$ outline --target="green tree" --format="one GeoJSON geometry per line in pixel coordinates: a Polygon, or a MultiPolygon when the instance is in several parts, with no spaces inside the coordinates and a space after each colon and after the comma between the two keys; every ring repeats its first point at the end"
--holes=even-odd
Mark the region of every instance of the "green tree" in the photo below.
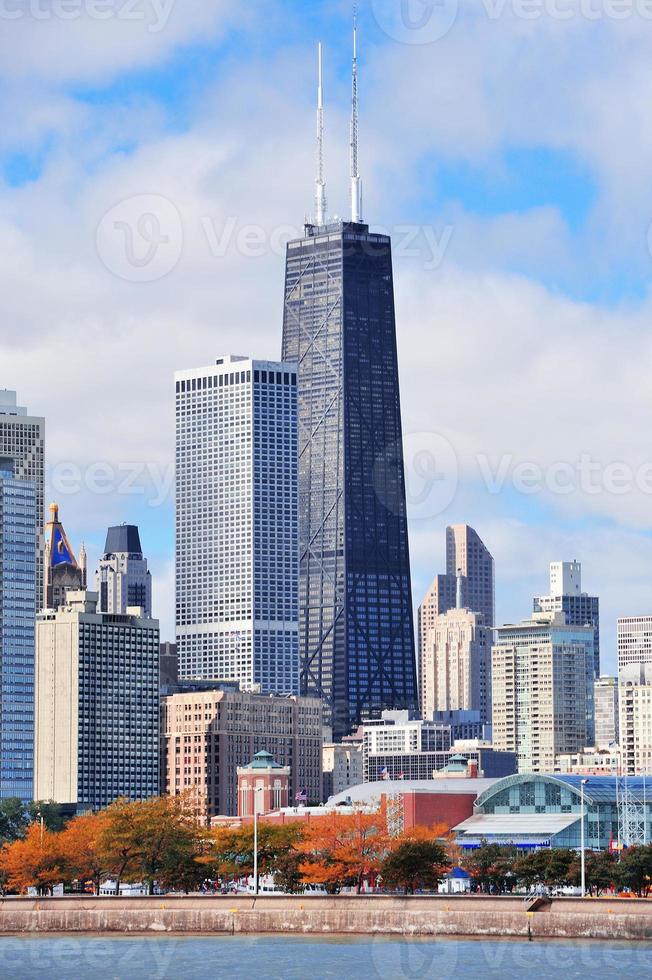
{"type": "Polygon", "coordinates": [[[622,852],[620,863],[620,872],[622,884],[640,897],[647,897],[652,887],[652,844],[643,846],[631,847],[622,852]]]}
{"type": "MultiPolygon", "coordinates": [[[[612,886],[618,888],[622,876],[620,866],[615,856],[608,851],[601,851],[597,852],[587,851],[585,855],[585,880],[588,893],[598,896],[612,886]]],[[[581,859],[577,855],[571,870],[571,883],[577,886],[581,884],[581,859]]]]}
{"type": "Polygon", "coordinates": [[[55,833],[63,829],[65,821],[62,815],[62,810],[61,805],[52,800],[47,801],[37,801],[31,802],[28,806],[28,815],[30,823],[42,820],[46,829],[55,833]]]}
{"type": "Polygon", "coordinates": [[[403,888],[406,894],[415,892],[417,888],[422,889],[435,890],[451,866],[445,849],[438,841],[405,839],[400,841],[387,855],[382,863],[380,871],[384,885],[394,888],[403,888]]]}
{"type": "Polygon", "coordinates": [[[291,848],[276,855],[274,859],[274,882],[277,888],[288,894],[298,894],[302,892],[304,888],[304,884],[300,873],[299,866],[303,859],[303,855],[291,848]]]}
{"type": "Polygon", "coordinates": [[[513,876],[513,866],[517,855],[516,848],[483,841],[480,847],[465,854],[462,859],[462,865],[469,874],[474,885],[484,892],[505,892],[513,876]]]}
{"type": "Polygon", "coordinates": [[[15,797],[0,800],[0,843],[11,842],[24,837],[29,822],[24,804],[20,799],[15,797]]]}
{"type": "MultiPolygon", "coordinates": [[[[216,873],[222,878],[231,880],[253,874],[254,835],[252,822],[237,828],[223,827],[213,832],[214,845],[213,860],[216,873]]],[[[302,839],[304,829],[298,822],[284,825],[258,820],[258,874],[275,874],[278,868],[280,874],[291,873],[291,863],[288,855],[302,839]]]]}

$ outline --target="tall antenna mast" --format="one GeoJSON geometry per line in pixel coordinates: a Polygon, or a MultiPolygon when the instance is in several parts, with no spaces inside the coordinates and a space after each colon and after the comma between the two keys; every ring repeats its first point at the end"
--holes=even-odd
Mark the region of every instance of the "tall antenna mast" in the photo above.
{"type": "Polygon", "coordinates": [[[358,158],[358,75],[357,52],[357,1],[354,5],[353,36],[352,88],[352,106],[350,143],[351,157],[351,219],[353,223],[360,223],[362,219],[362,181],[359,173],[358,158]]]}
{"type": "Polygon", "coordinates": [[[318,43],[318,88],[317,111],[317,171],[315,201],[315,220],[317,225],[324,225],[326,221],[326,214],[327,206],[324,173],[324,116],[323,81],[322,43],[318,43]]]}

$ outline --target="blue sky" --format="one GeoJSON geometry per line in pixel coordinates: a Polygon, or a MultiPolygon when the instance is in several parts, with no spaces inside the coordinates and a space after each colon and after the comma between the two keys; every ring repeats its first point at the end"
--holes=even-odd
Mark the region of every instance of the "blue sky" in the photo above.
{"type": "MultiPolygon", "coordinates": [[[[652,23],[633,0],[624,19],[614,20],[608,3],[595,2],[596,18],[588,21],[579,2],[541,0],[538,18],[524,19],[518,2],[408,0],[406,21],[399,0],[367,0],[360,4],[362,167],[367,221],[393,232],[398,331],[407,455],[415,603],[444,563],[445,524],[465,520],[477,528],[496,558],[498,619],[526,617],[534,594],[545,591],[550,560],[582,559],[586,587],[602,597],[605,668],[614,669],[615,616],[651,611],[652,528],[649,483],[650,241],[652,214],[652,23]],[[423,497],[419,465],[425,451],[443,466],[445,481],[423,497]]],[[[77,19],[23,17],[0,24],[0,243],[7,258],[0,275],[5,308],[0,333],[0,386],[18,389],[20,400],[47,417],[49,482],[72,541],[85,540],[93,563],[110,522],[137,522],[153,567],[157,608],[166,637],[173,633],[172,372],[233,352],[276,358],[280,345],[284,225],[298,230],[312,203],[314,167],[314,81],[316,41],[325,42],[327,182],[331,214],[346,213],[351,3],[201,0],[142,0],[131,20],[118,0],[109,19],[98,23],[81,0],[77,19]],[[110,234],[117,219],[135,230],[143,213],[154,213],[168,244],[136,272],[110,234]],[[251,228],[263,244],[250,246],[251,228]]]]}

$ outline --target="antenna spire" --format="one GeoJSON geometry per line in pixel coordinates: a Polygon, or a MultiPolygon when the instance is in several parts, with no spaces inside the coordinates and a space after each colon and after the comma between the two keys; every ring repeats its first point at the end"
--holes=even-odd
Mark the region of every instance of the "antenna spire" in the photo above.
{"type": "Polygon", "coordinates": [[[355,2],[353,20],[353,50],[352,73],[352,105],[350,142],[351,158],[351,218],[353,223],[360,223],[362,219],[362,181],[359,173],[358,158],[358,138],[359,134],[358,117],[358,74],[357,51],[357,2],[355,2]]]}
{"type": "Polygon", "coordinates": [[[326,223],[327,202],[324,175],[324,113],[322,43],[318,43],[318,82],[317,115],[317,171],[315,201],[315,220],[317,225],[322,225],[326,223]]]}

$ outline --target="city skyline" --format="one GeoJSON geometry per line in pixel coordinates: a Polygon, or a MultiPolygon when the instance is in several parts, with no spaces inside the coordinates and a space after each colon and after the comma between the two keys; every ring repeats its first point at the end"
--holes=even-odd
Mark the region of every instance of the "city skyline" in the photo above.
{"type": "MultiPolygon", "coordinates": [[[[644,146],[634,108],[616,112],[610,100],[596,96],[609,81],[622,87],[622,68],[609,52],[605,37],[632,41],[631,72],[647,61],[646,41],[635,36],[635,22],[544,21],[549,29],[529,38],[535,56],[524,69],[517,60],[522,23],[513,15],[496,22],[469,13],[438,39],[398,37],[380,2],[361,6],[361,166],[365,176],[365,210],[395,236],[399,357],[406,439],[413,482],[421,453],[457,460],[457,491],[451,503],[438,493],[421,502],[418,485],[408,485],[414,606],[419,604],[436,569],[445,526],[462,520],[476,527],[497,561],[497,623],[527,616],[532,596],[545,593],[545,566],[554,559],[582,559],[588,592],[602,599],[602,668],[614,672],[617,615],[648,615],[647,578],[652,556],[646,492],[556,492],[545,484],[533,495],[513,468],[532,463],[553,483],[552,466],[587,463],[587,477],[603,479],[608,466],[622,462],[638,471],[647,462],[633,418],[644,418],[646,407],[628,377],[646,353],[647,291],[652,266],[645,239],[652,210],[644,146]],[[574,411],[568,414],[565,393],[574,383],[572,363],[581,363],[587,383],[574,411]],[[556,118],[533,132],[523,101],[535,91],[542,107],[539,119],[556,118]],[[607,369],[619,396],[606,416],[599,397],[607,369]],[[559,38],[583,36],[594,54],[577,60],[559,38]],[[545,415],[547,426],[535,438],[521,419],[545,415]],[[496,36],[510,73],[494,78],[496,36]],[[493,399],[495,387],[517,381],[509,399],[493,399]],[[481,126],[489,90],[494,96],[489,128],[481,126]],[[611,148],[628,140],[634,150],[625,160],[611,148]],[[510,446],[507,476],[500,485],[505,446],[510,446]],[[557,69],[553,85],[543,67],[551,60],[557,69]]],[[[122,44],[84,45],[84,57],[59,59],[56,71],[32,24],[23,24],[41,58],[36,76],[20,93],[18,117],[27,120],[1,147],[4,180],[0,192],[15,239],[17,270],[10,283],[12,332],[0,341],[4,386],[19,391],[19,402],[48,419],[49,499],[59,500],[73,539],[87,541],[90,569],[96,568],[106,526],[124,521],[140,525],[154,579],[154,608],[166,637],[172,638],[173,530],[170,471],[173,458],[170,380],[174,371],[210,361],[215,352],[215,295],[220,294],[219,348],[238,350],[245,330],[247,354],[278,357],[278,316],[283,259],[271,236],[289,223],[299,231],[313,196],[315,42],[324,39],[326,171],[331,211],[346,214],[350,11],[292,9],[272,3],[263,36],[258,12],[231,11],[227,22],[216,4],[171,16],[152,46],[122,44]],[[186,235],[176,266],[154,281],[129,279],[105,251],[102,220],[122,201],[146,193],[170,203],[186,235]],[[109,122],[100,146],[93,142],[100,110],[109,122]],[[110,413],[95,392],[117,390],[110,413]],[[47,385],[35,349],[59,382],[47,385]],[[252,245],[246,227],[261,228],[262,246],[252,245]],[[35,109],[42,103],[52,111],[47,129],[35,109]],[[245,49],[248,62],[246,83],[237,57],[245,49]]],[[[14,83],[24,76],[19,53],[8,51],[3,70],[14,83]]],[[[74,23],[63,45],[79,36],[74,23]]]]}

